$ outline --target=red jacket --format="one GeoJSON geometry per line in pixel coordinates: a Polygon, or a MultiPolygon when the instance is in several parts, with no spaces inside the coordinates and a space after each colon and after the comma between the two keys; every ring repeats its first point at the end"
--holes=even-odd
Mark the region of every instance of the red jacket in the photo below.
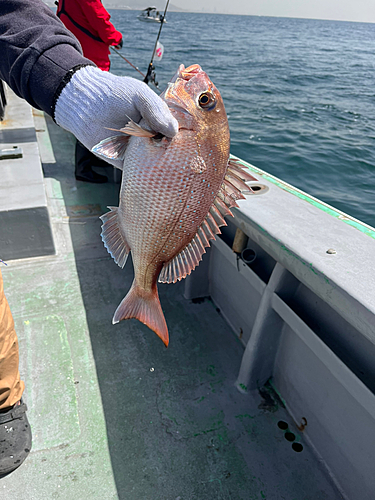
{"type": "Polygon", "coordinates": [[[103,70],[109,71],[110,66],[109,53],[109,45],[118,45],[122,38],[122,34],[116,30],[110,20],[110,15],[99,0],[59,0],[59,4],[57,10],[57,14],[66,27],[74,34],[81,44],[84,56],[94,62],[97,66],[103,70]]]}

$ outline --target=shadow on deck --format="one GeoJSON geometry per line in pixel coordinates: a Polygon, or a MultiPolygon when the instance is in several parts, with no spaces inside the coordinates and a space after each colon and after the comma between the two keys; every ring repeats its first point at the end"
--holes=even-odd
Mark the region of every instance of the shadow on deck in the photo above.
{"type": "MultiPolygon", "coordinates": [[[[74,499],[173,500],[279,500],[320,500],[341,498],[306,444],[301,453],[295,452],[277,423],[282,420],[295,430],[293,421],[268,386],[260,392],[242,394],[234,387],[244,348],[209,299],[194,303],[183,298],[183,282],[173,285],[159,285],[160,298],[170,332],[170,345],[167,350],[154,333],[135,319],[112,325],[111,320],[115,309],[130,287],[133,277],[131,258],[123,271],[118,267],[106,251],[100,239],[100,215],[107,211],[106,205],[118,205],[119,184],[94,185],[76,182],[73,173],[74,139],[46,118],[55,161],[43,164],[49,207],[57,252],[56,256],[14,261],[4,272],[8,294],[21,342],[22,372],[26,379],[26,395],[34,437],[33,451],[22,467],[0,482],[8,498],[29,499],[74,499]]],[[[297,431],[297,440],[303,442],[303,436],[297,431]]],[[[108,176],[112,179],[112,168],[108,167],[108,176]]]]}

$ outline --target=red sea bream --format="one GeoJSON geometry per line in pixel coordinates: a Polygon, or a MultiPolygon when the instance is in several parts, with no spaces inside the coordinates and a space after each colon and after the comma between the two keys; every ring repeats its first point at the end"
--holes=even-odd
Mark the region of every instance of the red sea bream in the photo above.
{"type": "Polygon", "coordinates": [[[230,208],[236,205],[236,200],[244,197],[241,192],[249,190],[244,181],[253,179],[238,163],[229,160],[230,137],[227,117],[220,93],[199,65],[193,65],[185,69],[182,65],[161,97],[179,123],[179,132],[171,139],[156,134],[131,121],[121,131],[125,134],[106,139],[94,148],[95,152],[111,158],[123,158],[124,162],[119,207],[109,207],[111,211],[103,215],[102,238],[107,249],[119,266],[123,267],[131,250],[135,276],[131,288],[114,313],[113,324],[125,319],[136,318],[152,329],[168,346],[169,338],[167,326],[158,296],[157,281],[164,283],[173,283],[186,277],[197,266],[210,242],[220,231],[219,226],[225,225],[224,216],[232,215],[230,208]]]}

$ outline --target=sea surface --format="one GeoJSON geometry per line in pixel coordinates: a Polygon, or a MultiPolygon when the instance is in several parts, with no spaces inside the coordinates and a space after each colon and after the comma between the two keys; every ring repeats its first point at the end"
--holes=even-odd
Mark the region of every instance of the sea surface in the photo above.
{"type": "MultiPolygon", "coordinates": [[[[281,18],[184,13],[170,12],[166,18],[168,23],[163,26],[160,39],[165,49],[162,61],[156,63],[156,75],[159,87],[163,90],[181,63],[186,66],[197,63],[206,71],[221,93],[228,113],[231,135],[231,152],[241,158],[360,220],[375,227],[375,24],[281,18]]],[[[145,74],[151,58],[159,26],[138,21],[136,11],[111,10],[112,22],[124,34],[124,47],[120,52],[145,74]]],[[[143,78],[117,55],[111,56],[113,74],[143,78]]]]}

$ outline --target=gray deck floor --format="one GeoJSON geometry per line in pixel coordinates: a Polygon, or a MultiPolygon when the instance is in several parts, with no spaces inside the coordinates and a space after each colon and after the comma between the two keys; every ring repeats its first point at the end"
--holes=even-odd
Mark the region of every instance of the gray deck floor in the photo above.
{"type": "Polygon", "coordinates": [[[330,480],[279,401],[269,391],[241,394],[234,385],[244,349],[209,299],[195,305],[182,297],[183,283],[158,286],[170,333],[170,345],[167,350],[156,335],[134,319],[112,326],[112,314],[130,286],[133,276],[131,262],[122,270],[114,263],[101,242],[99,216],[118,201],[119,184],[93,185],[75,181],[73,174],[74,139],[47,119],[53,152],[49,148],[47,134],[40,134],[49,207],[57,252],[56,256],[13,261],[2,267],[6,292],[15,320],[20,342],[21,372],[26,384],[25,398],[33,431],[33,447],[29,457],[20,468],[0,481],[0,498],[23,500],[81,499],[168,500],[329,500],[341,498],[330,480]],[[280,419],[286,421],[304,447],[300,454],[294,451],[277,424],[280,419]]]}

